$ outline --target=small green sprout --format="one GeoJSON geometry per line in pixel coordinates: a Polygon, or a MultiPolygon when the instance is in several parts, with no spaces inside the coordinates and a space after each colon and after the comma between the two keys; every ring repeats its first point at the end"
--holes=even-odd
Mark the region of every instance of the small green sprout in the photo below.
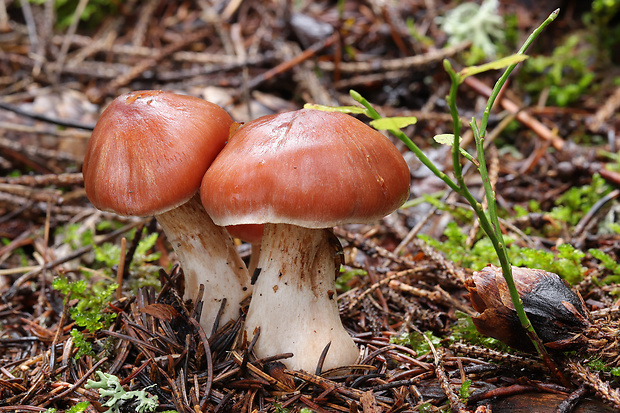
{"type": "MultiPolygon", "coordinates": [[[[471,193],[465,182],[459,146],[462,124],[456,103],[457,91],[465,76],[474,72],[466,71],[457,73],[447,59],[443,61],[445,69],[451,79],[451,87],[446,99],[453,119],[453,132],[454,142],[452,146],[453,171],[454,179],[439,169],[409,137],[400,129],[388,130],[404,143],[416,156],[426,166],[455,192],[465,198],[477,215],[481,227],[491,241],[501,264],[502,272],[507,284],[511,299],[521,324],[541,357],[546,361],[550,360],[546,350],[531,324],[525,311],[514,282],[510,260],[500,225],[494,188],[492,188],[485,160],[484,141],[491,110],[503,86],[518,63],[509,59],[499,65],[509,64],[492,89],[480,123],[474,117],[469,124],[472,131],[475,143],[478,163],[476,167],[482,179],[487,207],[485,208],[471,193]]],[[[534,30],[515,55],[523,55],[536,38],[559,14],[558,8],[540,25],[534,30]]],[[[365,108],[364,113],[374,120],[381,119],[381,115],[373,108],[371,104],[356,91],[350,90],[351,97],[365,108]]],[[[483,3],[485,13],[492,12],[497,5],[497,0],[488,0],[483,3]]],[[[481,69],[491,68],[484,65],[475,69],[474,73],[480,73],[481,69]]],[[[478,13],[472,21],[478,19],[482,13],[478,13]]],[[[556,369],[549,361],[550,370],[556,369]]],[[[479,19],[476,23],[481,24],[479,19]]]]}
{"type": "Polygon", "coordinates": [[[138,391],[125,391],[121,385],[118,377],[110,374],[104,373],[100,371],[96,371],[100,381],[88,380],[84,388],[91,389],[98,389],[101,398],[110,397],[102,406],[110,408],[105,413],[121,413],[120,408],[128,402],[135,406],[134,408],[136,412],[141,413],[154,411],[159,405],[157,396],[149,395],[146,391],[150,386],[145,389],[138,391]]]}
{"type": "Polygon", "coordinates": [[[467,405],[467,401],[470,396],[471,396],[472,392],[470,389],[472,383],[471,380],[465,380],[461,385],[459,389],[459,396],[465,405],[466,403],[467,405]]]}
{"type": "Polygon", "coordinates": [[[70,332],[71,338],[72,336],[74,346],[78,349],[74,357],[76,359],[80,359],[86,356],[94,356],[95,354],[93,350],[92,345],[85,337],[83,333],[76,329],[72,329],[70,332]]]}

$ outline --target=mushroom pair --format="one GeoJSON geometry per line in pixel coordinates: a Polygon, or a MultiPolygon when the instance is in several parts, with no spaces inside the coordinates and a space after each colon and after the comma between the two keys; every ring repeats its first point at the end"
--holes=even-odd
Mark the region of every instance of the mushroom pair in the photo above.
{"type": "Polygon", "coordinates": [[[354,363],[358,355],[358,349],[340,321],[336,297],[335,279],[339,269],[337,240],[329,228],[346,223],[362,223],[374,221],[392,212],[406,200],[409,194],[410,174],[402,155],[385,136],[349,115],[315,110],[301,110],[259,118],[239,128],[205,173],[200,192],[204,207],[215,223],[222,226],[265,224],[257,267],[259,271],[245,322],[246,331],[250,337],[261,329],[254,349],[259,358],[292,351],[295,356],[284,361],[288,368],[314,371],[323,349],[330,345],[323,364],[325,369],[354,363]]]}
{"type": "Polygon", "coordinates": [[[240,302],[250,291],[248,272],[224,226],[233,226],[230,231],[264,228],[257,267],[259,274],[246,320],[246,330],[250,335],[261,328],[255,351],[260,357],[289,352],[295,355],[285,362],[289,368],[312,371],[324,349],[331,344],[323,365],[325,369],[353,363],[358,355],[357,347],[340,322],[336,299],[335,278],[339,268],[338,253],[330,227],[351,222],[370,222],[389,214],[406,200],[409,192],[409,170],[402,156],[387,138],[354,118],[340,113],[303,110],[260,118],[238,129],[227,144],[232,120],[224,110],[215,105],[197,98],[158,91],[139,91],[120,96],[102,113],[89,143],[83,166],[86,193],[95,207],[125,215],[156,216],[180,259],[186,278],[186,298],[194,298],[201,283],[205,285],[201,323],[209,332],[224,298],[227,303],[221,319],[225,322],[238,316],[240,302]]]}
{"type": "Polygon", "coordinates": [[[203,306],[200,323],[207,332],[211,332],[223,299],[227,300],[220,321],[224,323],[239,316],[240,302],[251,292],[248,272],[225,228],[215,225],[202,206],[198,192],[204,173],[228,140],[232,120],[226,111],[214,104],[198,98],[160,91],[137,91],[117,97],[100,116],[88,145],[83,166],[84,182],[87,196],[95,207],[127,216],[155,216],[179,258],[185,275],[185,297],[195,299],[200,285],[204,285],[203,306]]]}

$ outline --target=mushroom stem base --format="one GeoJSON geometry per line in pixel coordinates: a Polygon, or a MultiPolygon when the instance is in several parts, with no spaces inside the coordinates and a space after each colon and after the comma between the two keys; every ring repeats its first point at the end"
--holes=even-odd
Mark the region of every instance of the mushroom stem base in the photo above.
{"type": "Polygon", "coordinates": [[[261,271],[256,283],[246,320],[246,330],[250,338],[260,326],[260,334],[254,349],[258,357],[266,357],[276,354],[292,352],[294,357],[282,361],[291,369],[298,369],[314,372],[322,352],[327,345],[331,344],[323,365],[324,370],[354,363],[358,355],[357,347],[341,323],[337,305],[335,284],[336,250],[330,241],[334,235],[327,229],[309,229],[287,224],[266,224],[263,238],[258,266],[261,271]]]}

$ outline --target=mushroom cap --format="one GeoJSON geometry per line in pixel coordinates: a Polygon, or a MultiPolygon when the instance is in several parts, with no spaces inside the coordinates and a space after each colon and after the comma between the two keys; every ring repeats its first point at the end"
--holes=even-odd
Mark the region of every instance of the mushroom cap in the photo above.
{"type": "Polygon", "coordinates": [[[108,106],[99,118],[88,144],[83,166],[84,183],[87,196],[95,207],[123,215],[147,216],[160,214],[186,202],[196,193],[206,170],[227,141],[232,120],[225,110],[214,104],[198,98],[161,91],[135,91],[118,97],[108,106]]]}
{"type": "Polygon", "coordinates": [[[389,214],[401,205],[409,196],[410,172],[401,154],[387,137],[351,116],[342,113],[303,109],[259,118],[239,128],[205,174],[201,187],[201,196],[204,207],[217,225],[284,223],[313,228],[323,228],[348,223],[370,222],[389,214]]]}
{"type": "Polygon", "coordinates": [[[242,224],[240,225],[231,225],[226,227],[228,232],[233,238],[237,238],[243,241],[254,244],[255,243],[260,243],[263,236],[264,228],[264,224],[242,224]]]}

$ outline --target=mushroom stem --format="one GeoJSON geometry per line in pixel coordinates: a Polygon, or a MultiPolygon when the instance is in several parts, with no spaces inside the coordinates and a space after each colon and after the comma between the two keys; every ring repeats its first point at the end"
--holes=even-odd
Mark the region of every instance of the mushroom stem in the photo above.
{"type": "Polygon", "coordinates": [[[195,300],[200,284],[204,284],[203,307],[200,323],[208,334],[210,334],[222,300],[226,298],[226,305],[220,320],[220,325],[239,317],[240,302],[250,293],[250,280],[245,264],[239,256],[231,238],[225,228],[215,225],[204,209],[197,194],[185,204],[156,216],[168,239],[178,256],[185,275],[185,299],[191,298],[195,300]]]}
{"type": "Polygon", "coordinates": [[[314,372],[321,354],[327,344],[331,344],[323,365],[324,369],[353,364],[358,356],[358,348],[341,323],[338,310],[335,283],[335,257],[336,251],[330,241],[332,235],[329,229],[310,229],[288,224],[265,224],[258,267],[262,270],[256,282],[245,324],[246,332],[251,336],[259,326],[260,335],[254,348],[258,358],[292,351],[294,356],[284,361],[288,368],[314,372]]]}
{"type": "Polygon", "coordinates": [[[251,254],[250,259],[248,265],[248,273],[252,276],[258,267],[258,265],[260,254],[261,247],[260,242],[256,242],[251,244],[251,254]]]}

